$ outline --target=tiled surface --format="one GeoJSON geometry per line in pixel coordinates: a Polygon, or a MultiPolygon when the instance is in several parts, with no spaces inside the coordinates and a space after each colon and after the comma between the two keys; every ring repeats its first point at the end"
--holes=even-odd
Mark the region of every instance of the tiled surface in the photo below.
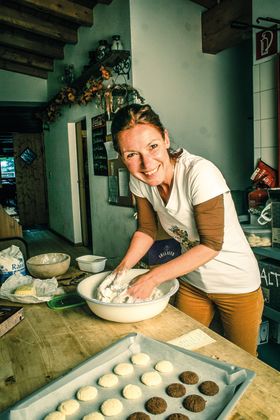
{"type": "Polygon", "coordinates": [[[260,158],[266,163],[276,169],[278,166],[277,152],[278,154],[277,125],[277,96],[276,55],[269,60],[262,61],[260,64],[255,64],[253,67],[253,87],[254,117],[254,157],[255,167],[260,158]]]}

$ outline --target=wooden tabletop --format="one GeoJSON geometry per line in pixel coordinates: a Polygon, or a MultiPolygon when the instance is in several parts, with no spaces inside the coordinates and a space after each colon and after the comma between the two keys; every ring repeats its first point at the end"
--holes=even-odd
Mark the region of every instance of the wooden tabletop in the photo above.
{"type": "MultiPolygon", "coordinates": [[[[53,380],[114,342],[132,332],[136,332],[157,340],[168,341],[197,328],[201,329],[217,341],[196,351],[202,354],[242,367],[255,371],[257,375],[231,413],[229,419],[234,420],[279,420],[280,394],[280,376],[279,372],[257,359],[170,305],[159,315],[152,319],[132,324],[124,324],[105,321],[92,314],[87,306],[72,309],[56,311],[52,310],[45,304],[24,305],[24,311],[25,319],[3,336],[0,340],[0,412],[47,383],[53,380]]],[[[8,301],[2,301],[3,305],[8,301]]]]}

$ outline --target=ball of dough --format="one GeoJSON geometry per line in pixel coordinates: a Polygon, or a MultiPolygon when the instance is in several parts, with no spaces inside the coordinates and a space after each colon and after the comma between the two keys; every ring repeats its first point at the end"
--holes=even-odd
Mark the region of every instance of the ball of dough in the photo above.
{"type": "Polygon", "coordinates": [[[136,385],[132,384],[129,384],[125,386],[123,390],[123,396],[127,399],[137,399],[141,397],[142,395],[142,391],[140,387],[136,385]]]}
{"type": "Polygon", "coordinates": [[[162,379],[158,372],[150,371],[152,372],[146,372],[141,376],[141,380],[145,385],[150,386],[156,386],[160,384],[162,380],[162,379]]]}
{"type": "Polygon", "coordinates": [[[62,402],[60,404],[58,408],[59,411],[66,415],[71,415],[75,413],[79,408],[80,405],[78,401],[74,399],[70,399],[62,402]]]}
{"type": "Polygon", "coordinates": [[[101,408],[102,413],[106,416],[114,416],[120,414],[123,408],[121,401],[115,398],[111,398],[111,399],[106,400],[102,403],[101,408]]]}
{"type": "Polygon", "coordinates": [[[110,388],[118,384],[118,376],[112,373],[111,373],[103,375],[99,378],[98,383],[101,386],[106,388],[110,388]]]}
{"type": "Polygon", "coordinates": [[[88,414],[83,417],[83,420],[104,420],[104,416],[101,413],[97,412],[93,412],[88,414]]]}
{"type": "Polygon", "coordinates": [[[65,420],[65,415],[59,411],[55,411],[50,413],[45,417],[44,416],[44,420],[65,420]]]}
{"type": "Polygon", "coordinates": [[[150,356],[147,354],[142,352],[140,353],[134,354],[131,358],[132,363],[136,365],[143,366],[147,365],[148,364],[150,360],[150,356]]]}
{"type": "Polygon", "coordinates": [[[158,364],[155,365],[155,369],[160,372],[165,373],[169,373],[173,371],[173,365],[170,361],[164,360],[162,360],[156,363],[158,364]]]}
{"type": "Polygon", "coordinates": [[[89,386],[84,386],[77,390],[77,399],[83,401],[89,401],[95,399],[97,395],[97,390],[95,387],[91,386],[87,385],[89,386]]]}
{"type": "Polygon", "coordinates": [[[120,363],[114,367],[114,371],[117,375],[124,376],[128,375],[133,373],[134,369],[132,364],[128,363],[120,363]]]}

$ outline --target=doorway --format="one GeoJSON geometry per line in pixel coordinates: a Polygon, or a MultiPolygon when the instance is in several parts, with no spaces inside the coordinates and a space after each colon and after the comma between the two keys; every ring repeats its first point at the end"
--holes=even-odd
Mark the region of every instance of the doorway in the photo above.
{"type": "Polygon", "coordinates": [[[92,244],[92,230],[91,217],[90,200],[89,181],[88,160],[87,145],[87,141],[86,118],[76,123],[76,143],[77,155],[78,177],[79,194],[80,202],[81,227],[82,235],[82,244],[87,247],[91,248],[92,244]]]}

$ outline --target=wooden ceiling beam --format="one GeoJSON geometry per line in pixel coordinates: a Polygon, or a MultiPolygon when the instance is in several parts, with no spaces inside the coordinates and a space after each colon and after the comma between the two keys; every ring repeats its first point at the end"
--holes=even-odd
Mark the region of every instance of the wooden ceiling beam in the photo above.
{"type": "Polygon", "coordinates": [[[217,5],[218,1],[216,0],[190,0],[193,1],[195,3],[196,3],[208,9],[209,9],[217,5]]]}
{"type": "Polygon", "coordinates": [[[28,66],[37,68],[42,69],[48,71],[53,71],[53,60],[49,58],[25,52],[21,50],[13,49],[6,47],[0,46],[0,57],[4,60],[21,64],[28,66]]]}
{"type": "Polygon", "coordinates": [[[244,30],[231,28],[231,22],[236,21],[240,21],[249,25],[251,25],[252,19],[252,4],[251,0],[224,0],[212,8],[202,13],[202,49],[204,53],[215,54],[227,48],[232,47],[245,40],[251,38],[251,30],[244,30]]]}
{"type": "Polygon", "coordinates": [[[17,4],[21,4],[34,9],[39,10],[45,13],[73,22],[77,23],[79,25],[92,26],[93,22],[93,14],[92,9],[81,5],[73,1],[65,0],[54,0],[50,1],[46,0],[15,0],[17,4]]]}
{"type": "Polygon", "coordinates": [[[19,11],[5,6],[0,4],[0,24],[3,24],[30,32],[66,43],[70,43],[75,44],[77,41],[77,31],[73,29],[45,20],[41,16],[41,18],[30,15],[30,13],[19,11]]]}
{"type": "Polygon", "coordinates": [[[8,71],[19,73],[39,78],[46,79],[48,78],[48,72],[44,70],[36,68],[35,68],[21,64],[12,62],[10,62],[1,58],[0,59],[0,69],[2,69],[8,71]]]}
{"type": "Polygon", "coordinates": [[[3,45],[24,50],[35,54],[56,59],[63,59],[64,57],[63,45],[59,43],[51,42],[45,38],[41,37],[28,37],[25,33],[18,31],[10,31],[4,28],[0,28],[0,45],[3,45]]]}

